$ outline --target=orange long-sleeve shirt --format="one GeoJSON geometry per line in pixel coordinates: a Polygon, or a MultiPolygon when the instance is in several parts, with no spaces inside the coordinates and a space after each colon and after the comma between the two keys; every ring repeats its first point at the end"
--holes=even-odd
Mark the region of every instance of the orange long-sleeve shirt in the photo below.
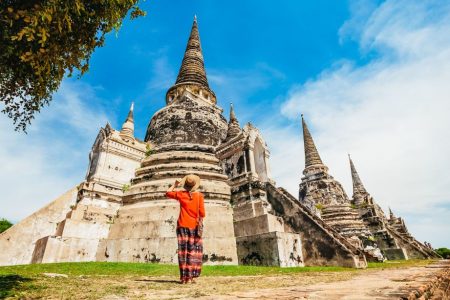
{"type": "Polygon", "coordinates": [[[180,212],[177,224],[178,227],[184,227],[192,229],[196,228],[197,224],[198,213],[203,219],[205,216],[204,201],[204,197],[202,193],[198,192],[191,192],[192,200],[188,191],[173,191],[171,192],[167,192],[166,195],[168,197],[179,201],[180,205],[180,212]]]}

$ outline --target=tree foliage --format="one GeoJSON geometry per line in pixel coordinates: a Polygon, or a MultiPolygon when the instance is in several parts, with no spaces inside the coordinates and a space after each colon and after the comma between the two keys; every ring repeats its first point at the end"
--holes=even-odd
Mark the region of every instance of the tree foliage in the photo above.
{"type": "Polygon", "coordinates": [[[103,46],[105,39],[105,34],[120,27],[124,18],[131,9],[131,19],[146,14],[138,8],[138,0],[72,0],[68,1],[58,0],[1,0],[0,5],[0,100],[3,104],[2,112],[12,119],[16,126],[16,130],[25,130],[27,126],[41,108],[52,100],[52,95],[58,88],[65,74],[70,76],[78,69],[81,77],[88,69],[90,56],[97,47],[103,46]]]}
{"type": "Polygon", "coordinates": [[[445,259],[450,259],[450,249],[446,248],[439,248],[434,250],[436,251],[436,252],[445,259]]]}
{"type": "Polygon", "coordinates": [[[5,231],[13,225],[12,223],[7,220],[3,218],[1,219],[0,220],[0,233],[4,232],[5,231]]]}

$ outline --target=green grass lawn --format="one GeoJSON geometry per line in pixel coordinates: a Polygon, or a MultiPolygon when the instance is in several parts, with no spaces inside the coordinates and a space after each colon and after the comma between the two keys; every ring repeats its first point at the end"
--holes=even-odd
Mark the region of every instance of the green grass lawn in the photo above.
{"type": "Polygon", "coordinates": [[[400,268],[418,266],[423,266],[439,261],[437,260],[425,260],[412,259],[408,260],[397,260],[381,262],[376,262],[368,263],[368,269],[373,269],[396,268],[400,268]]]}
{"type": "MultiPolygon", "coordinates": [[[[73,276],[86,275],[121,275],[144,276],[161,276],[165,275],[174,276],[178,276],[178,265],[143,263],[124,263],[120,262],[116,263],[106,262],[83,262],[81,263],[64,263],[42,264],[37,264],[13,266],[0,267],[0,275],[13,274],[28,276],[36,275],[44,273],[60,273],[73,276]]],[[[356,270],[351,268],[335,267],[297,267],[289,268],[271,267],[249,266],[203,266],[202,271],[202,276],[242,276],[269,275],[285,273],[312,272],[326,272],[349,271],[356,270]]]]}
{"type": "MultiPolygon", "coordinates": [[[[50,293],[61,291],[63,298],[71,299],[72,295],[76,295],[81,288],[90,288],[89,297],[95,299],[105,294],[112,293],[120,294],[126,292],[128,286],[121,284],[121,278],[128,280],[135,280],[141,278],[167,276],[172,277],[175,282],[178,277],[178,265],[142,263],[117,263],[95,262],[85,262],[81,263],[68,263],[38,264],[0,267],[0,300],[9,297],[13,299],[46,297],[50,293]],[[66,274],[69,278],[52,278],[44,276],[43,273],[51,273],[66,274]]],[[[307,274],[333,272],[362,272],[366,270],[357,270],[352,268],[334,267],[301,267],[289,268],[246,266],[203,266],[202,276],[210,277],[219,276],[269,276],[286,275],[293,276],[297,273],[307,274]]],[[[434,261],[428,260],[409,260],[407,261],[391,261],[383,263],[369,263],[368,269],[397,268],[426,265],[434,261]]],[[[167,288],[162,285],[162,289],[167,288]]]]}
{"type": "MultiPolygon", "coordinates": [[[[60,273],[73,276],[86,275],[114,275],[118,276],[122,275],[143,276],[161,276],[165,275],[174,276],[178,275],[178,265],[145,263],[101,262],[82,262],[80,263],[66,263],[36,264],[0,267],[0,275],[16,274],[17,275],[31,276],[46,273],[60,273]]],[[[241,276],[272,275],[290,273],[315,272],[330,272],[353,271],[357,269],[340,267],[296,267],[288,268],[272,267],[250,266],[203,266],[202,273],[203,276],[241,276]]],[[[381,268],[404,267],[424,265],[434,262],[433,260],[405,260],[401,261],[389,261],[382,263],[369,263],[367,268],[381,268]]]]}

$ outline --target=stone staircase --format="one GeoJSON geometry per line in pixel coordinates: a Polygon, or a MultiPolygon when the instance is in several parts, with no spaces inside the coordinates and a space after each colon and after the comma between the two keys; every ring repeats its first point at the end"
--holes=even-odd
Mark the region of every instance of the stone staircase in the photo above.
{"type": "Polygon", "coordinates": [[[386,225],[387,231],[399,241],[403,244],[401,247],[408,247],[407,251],[409,254],[408,258],[423,259],[431,258],[432,259],[438,259],[442,258],[434,251],[430,249],[423,245],[418,241],[411,236],[407,237],[397,232],[392,226],[386,225]]]}
{"type": "Polygon", "coordinates": [[[288,229],[299,234],[302,240],[303,253],[305,265],[331,265],[361,268],[365,268],[367,264],[364,252],[353,245],[349,241],[321,219],[312,213],[294,197],[284,189],[275,187],[272,183],[267,183],[266,188],[268,195],[268,200],[272,207],[274,214],[282,218],[288,229]]]}
{"type": "Polygon", "coordinates": [[[328,205],[324,207],[321,213],[321,216],[324,221],[343,235],[343,236],[348,237],[356,236],[358,237],[363,236],[367,236],[371,235],[369,231],[360,218],[357,210],[351,208],[350,204],[337,204],[335,205],[328,205]]]}

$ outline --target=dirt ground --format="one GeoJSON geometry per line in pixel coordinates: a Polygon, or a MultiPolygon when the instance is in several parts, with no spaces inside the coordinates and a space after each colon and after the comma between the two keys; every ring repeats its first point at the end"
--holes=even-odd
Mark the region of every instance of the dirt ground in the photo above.
{"type": "MultiPolygon", "coordinates": [[[[450,261],[441,261],[431,265],[419,267],[381,269],[373,270],[363,270],[352,272],[305,273],[277,276],[245,276],[223,277],[201,277],[196,284],[186,285],[180,285],[171,278],[159,277],[123,278],[122,283],[128,289],[125,295],[110,294],[101,299],[106,300],[133,299],[265,299],[400,299],[407,299],[408,294],[433,280],[437,274],[442,274],[444,270],[450,270],[450,261]]],[[[441,295],[437,299],[450,299],[448,295],[441,295]]],[[[448,280],[445,288],[448,293],[448,280]]]]}

